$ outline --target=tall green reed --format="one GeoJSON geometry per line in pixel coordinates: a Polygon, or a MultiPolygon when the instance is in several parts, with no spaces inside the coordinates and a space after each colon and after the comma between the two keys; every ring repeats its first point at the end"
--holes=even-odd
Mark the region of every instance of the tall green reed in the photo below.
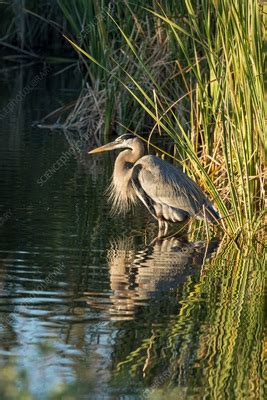
{"type": "MultiPolygon", "coordinates": [[[[97,92],[104,90],[106,98],[105,104],[99,104],[105,111],[103,115],[105,122],[105,132],[111,129],[114,119],[121,121],[129,127],[135,129],[148,129],[147,119],[145,110],[137,106],[135,101],[127,91],[127,87],[134,87],[130,77],[134,77],[143,87],[149,87],[150,83],[146,75],[152,76],[151,70],[154,74],[154,81],[162,79],[165,83],[172,72],[172,68],[168,63],[167,43],[160,29],[159,22],[149,18],[138,2],[120,1],[122,2],[100,1],[86,2],[82,0],[78,1],[74,11],[72,4],[64,0],[58,0],[59,5],[67,20],[73,41],[93,57],[95,64],[85,65],[85,78],[96,93],[96,99],[100,97],[97,92]],[[123,37],[129,37],[134,42],[140,44],[140,59],[146,59],[146,74],[132,55],[127,43],[123,37]],[[119,83],[118,79],[126,85],[119,83]],[[129,114],[129,108],[133,111],[129,114]]],[[[156,7],[157,2],[150,0],[146,4],[151,7],[156,7]]],[[[171,10],[168,1],[163,1],[164,5],[171,10]]]]}
{"type": "MultiPolygon", "coordinates": [[[[185,130],[176,114],[171,108],[168,117],[162,107],[161,126],[178,144],[190,161],[190,166],[214,199],[229,228],[236,233],[240,229],[249,234],[253,233],[258,213],[263,203],[263,130],[264,114],[263,105],[262,42],[261,23],[258,4],[254,2],[232,1],[188,1],[184,1],[185,15],[182,23],[168,17],[162,8],[161,13],[150,10],[152,14],[164,21],[172,37],[173,46],[182,50],[184,64],[182,68],[178,58],[176,61],[190,96],[189,113],[190,126],[185,130]],[[214,177],[219,184],[214,185],[210,177],[214,177]],[[224,202],[232,212],[229,217],[224,202]]],[[[160,88],[157,88],[159,97],[163,104],[166,99],[160,88]]],[[[155,107],[153,118],[156,120],[155,107]]]]}
{"type": "Polygon", "coordinates": [[[129,32],[129,15],[126,23],[109,14],[109,19],[120,34],[123,41],[118,41],[124,53],[122,57],[111,51],[113,69],[107,66],[108,53],[105,53],[105,60],[96,58],[94,52],[90,53],[108,76],[111,69],[119,84],[115,89],[120,91],[121,86],[128,92],[144,112],[150,122],[150,139],[154,132],[166,132],[177,145],[176,151],[185,168],[189,170],[213,199],[222,215],[224,228],[232,237],[243,233],[252,237],[259,226],[263,201],[263,128],[264,121],[263,98],[263,82],[262,17],[260,7],[255,1],[230,0],[226,3],[222,0],[184,0],[178,3],[169,1],[167,8],[154,3],[146,9],[146,18],[150,22],[141,29],[150,33],[149,40],[164,53],[163,62],[168,66],[165,70],[157,67],[158,59],[149,64],[152,51],[148,41],[137,32],[140,9],[145,12],[142,7],[132,7],[130,3],[126,2],[131,14],[133,29],[129,32]]]}

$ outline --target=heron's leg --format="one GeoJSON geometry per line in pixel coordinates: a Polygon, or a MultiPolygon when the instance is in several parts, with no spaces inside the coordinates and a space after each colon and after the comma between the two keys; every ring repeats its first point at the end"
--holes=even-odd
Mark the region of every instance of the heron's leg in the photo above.
{"type": "Polygon", "coordinates": [[[168,225],[167,221],[164,221],[164,236],[167,236],[168,229],[168,225]]]}

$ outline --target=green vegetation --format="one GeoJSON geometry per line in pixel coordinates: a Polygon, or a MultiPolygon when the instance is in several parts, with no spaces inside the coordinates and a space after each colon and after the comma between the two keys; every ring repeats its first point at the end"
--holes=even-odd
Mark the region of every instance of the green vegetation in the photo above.
{"type": "MultiPolygon", "coordinates": [[[[119,2],[58,0],[51,12],[51,19],[64,26],[65,37],[78,53],[71,60],[77,59],[84,78],[85,85],[75,106],[66,121],[66,125],[90,129],[104,141],[114,129],[120,133],[127,129],[146,139],[149,148],[158,141],[159,136],[169,137],[172,149],[157,149],[159,155],[171,157],[178,161],[209,195],[222,215],[223,239],[219,256],[209,262],[197,282],[190,278],[183,288],[183,300],[179,302],[179,311],[176,318],[168,320],[165,329],[153,327],[151,334],[141,340],[138,346],[119,360],[115,367],[118,380],[128,374],[130,379],[144,378],[145,385],[150,388],[146,398],[161,399],[165,398],[198,399],[200,392],[203,399],[263,399],[263,369],[264,261],[262,245],[263,239],[264,175],[264,101],[263,4],[254,0],[197,0],[132,2],[127,0],[119,2]],[[198,394],[180,389],[187,381],[183,373],[191,367],[195,389],[199,389],[198,394]],[[191,353],[194,364],[187,358],[191,353]]],[[[26,34],[22,25],[4,40],[25,50],[18,38],[23,36],[26,48],[33,36],[41,37],[46,22],[32,14],[42,14],[32,3],[31,18],[36,18],[35,30],[26,34]]],[[[50,62],[67,61],[60,55],[51,55],[50,62]]],[[[196,238],[199,234],[199,221],[190,235],[196,238]]]]}
{"type": "MultiPolygon", "coordinates": [[[[166,133],[175,142],[175,155],[184,163],[184,167],[190,171],[215,202],[223,218],[224,229],[232,238],[242,234],[251,238],[261,227],[264,192],[263,187],[264,147],[263,56],[262,14],[260,6],[254,1],[195,1],[182,1],[171,9],[160,7],[141,9],[149,23],[144,27],[138,15],[129,3],[127,9],[131,13],[132,23],[130,31],[128,18],[119,19],[108,13],[108,22],[103,33],[103,18],[99,19],[98,31],[99,39],[92,42],[101,44],[102,48],[97,51],[82,41],[81,47],[71,40],[73,46],[92,61],[100,78],[115,80],[115,92],[119,103],[125,105],[128,110],[130,105],[121,98],[123,88],[128,92],[127,96],[133,98],[143,112],[143,119],[136,113],[132,114],[138,123],[134,130],[138,132],[145,127],[144,120],[149,121],[149,143],[152,139],[152,135],[166,133]],[[116,49],[109,45],[115,27],[120,38],[115,41],[116,49]],[[160,50],[165,57],[160,57],[160,50]]],[[[113,83],[110,87],[106,81],[105,89],[108,93],[106,97],[105,120],[109,128],[113,114],[128,127],[134,122],[125,119],[115,108],[113,83]],[[108,99],[113,103],[111,107],[108,99]]]]}

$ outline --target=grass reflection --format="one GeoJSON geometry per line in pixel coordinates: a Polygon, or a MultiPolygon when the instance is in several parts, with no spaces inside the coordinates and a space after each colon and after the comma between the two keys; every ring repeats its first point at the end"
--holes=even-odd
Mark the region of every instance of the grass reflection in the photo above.
{"type": "Polygon", "coordinates": [[[231,244],[215,258],[210,260],[206,265],[198,282],[188,279],[184,286],[182,300],[178,299],[180,307],[176,318],[169,320],[165,326],[151,328],[151,335],[141,341],[140,345],[136,348],[123,360],[116,366],[117,377],[128,369],[132,378],[142,377],[148,388],[143,394],[149,398],[158,399],[174,398],[215,399],[239,399],[244,398],[263,399],[263,378],[262,374],[263,340],[263,307],[264,273],[262,249],[260,245],[251,248],[250,254],[245,255],[231,244]]]}

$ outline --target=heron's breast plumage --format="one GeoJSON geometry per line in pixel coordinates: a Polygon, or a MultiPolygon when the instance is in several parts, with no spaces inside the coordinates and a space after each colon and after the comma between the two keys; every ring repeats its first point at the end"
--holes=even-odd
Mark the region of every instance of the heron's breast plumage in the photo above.
{"type": "Polygon", "coordinates": [[[121,213],[126,213],[136,201],[137,197],[132,185],[131,178],[133,163],[128,162],[122,157],[123,153],[120,153],[116,160],[113,174],[112,179],[110,185],[108,189],[108,195],[112,205],[112,212],[120,214],[121,213]]]}

